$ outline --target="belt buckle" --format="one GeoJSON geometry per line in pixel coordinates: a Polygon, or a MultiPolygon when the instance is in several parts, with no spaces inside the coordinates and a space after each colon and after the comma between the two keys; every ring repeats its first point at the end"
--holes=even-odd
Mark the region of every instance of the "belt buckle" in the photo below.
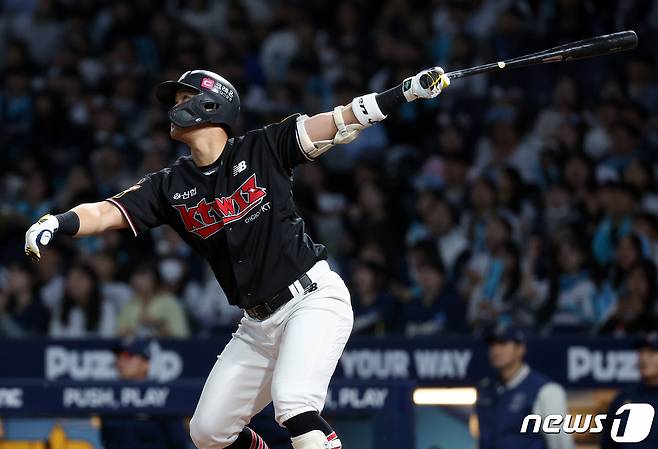
{"type": "Polygon", "coordinates": [[[251,317],[257,320],[262,321],[270,316],[273,312],[271,306],[266,302],[261,303],[255,306],[250,309],[254,315],[250,314],[251,317]]]}
{"type": "MultiPolygon", "coordinates": [[[[272,308],[269,303],[270,302],[265,302],[261,305],[263,306],[265,310],[267,315],[264,317],[266,318],[272,314],[274,310],[272,308]]],[[[272,299],[274,299],[273,297],[272,299]]]]}
{"type": "Polygon", "coordinates": [[[256,306],[257,312],[257,319],[261,321],[265,319],[270,315],[269,310],[266,303],[259,304],[261,305],[256,306]]]}

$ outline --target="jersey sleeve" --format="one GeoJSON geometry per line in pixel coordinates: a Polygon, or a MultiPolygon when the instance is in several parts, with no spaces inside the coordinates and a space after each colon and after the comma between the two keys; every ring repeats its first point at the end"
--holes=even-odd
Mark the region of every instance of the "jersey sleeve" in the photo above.
{"type": "Polygon", "coordinates": [[[134,185],[119,193],[106,199],[119,209],[129,223],[131,229],[135,236],[147,230],[158,226],[165,223],[164,210],[160,186],[163,174],[160,172],[147,175],[134,185]]]}
{"type": "Polygon", "coordinates": [[[291,169],[300,164],[311,160],[302,152],[297,133],[296,127],[298,114],[294,114],[277,123],[268,125],[264,128],[265,136],[283,167],[291,169]]]}

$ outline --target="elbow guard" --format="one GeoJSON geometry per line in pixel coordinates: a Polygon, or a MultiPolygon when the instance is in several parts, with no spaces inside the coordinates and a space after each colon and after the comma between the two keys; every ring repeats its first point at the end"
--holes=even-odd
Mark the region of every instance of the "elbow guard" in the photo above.
{"type": "Polygon", "coordinates": [[[296,126],[298,142],[301,150],[307,159],[313,160],[325,152],[336,144],[344,144],[353,141],[365,127],[361,124],[356,124],[346,125],[343,118],[343,109],[353,107],[353,104],[346,106],[337,106],[333,111],[332,115],[337,132],[333,139],[327,140],[312,141],[307,132],[304,123],[309,117],[306,115],[302,115],[297,118],[296,126]]]}

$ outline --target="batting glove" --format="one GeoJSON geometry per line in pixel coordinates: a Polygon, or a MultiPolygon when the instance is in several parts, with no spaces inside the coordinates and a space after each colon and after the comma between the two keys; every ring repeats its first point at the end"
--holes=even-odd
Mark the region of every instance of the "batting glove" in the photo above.
{"type": "Polygon", "coordinates": [[[29,256],[36,261],[40,261],[40,253],[39,244],[44,246],[48,244],[59,227],[59,221],[55,216],[48,214],[42,217],[27,230],[25,237],[25,254],[29,256]]]}
{"type": "Polygon", "coordinates": [[[405,79],[403,83],[403,93],[408,102],[421,98],[429,99],[438,96],[450,83],[450,79],[444,74],[444,70],[440,67],[436,67],[424,70],[412,77],[405,79]]]}

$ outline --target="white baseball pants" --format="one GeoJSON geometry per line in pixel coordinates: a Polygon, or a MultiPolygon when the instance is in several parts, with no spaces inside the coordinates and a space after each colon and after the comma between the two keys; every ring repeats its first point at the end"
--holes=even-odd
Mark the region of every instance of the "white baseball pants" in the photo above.
{"type": "Polygon", "coordinates": [[[254,320],[245,314],[232,338],[218,358],[207,379],[190,424],[190,434],[198,449],[221,449],[232,443],[246,424],[270,402],[274,403],[276,419],[280,425],[290,418],[304,412],[323,409],[329,382],[352,330],[353,318],[349,292],[339,275],[331,270],[326,261],[319,261],[307,272],[312,282],[317,283],[317,290],[305,294],[297,282],[289,287],[295,296],[272,315],[263,321],[254,320]]]}

